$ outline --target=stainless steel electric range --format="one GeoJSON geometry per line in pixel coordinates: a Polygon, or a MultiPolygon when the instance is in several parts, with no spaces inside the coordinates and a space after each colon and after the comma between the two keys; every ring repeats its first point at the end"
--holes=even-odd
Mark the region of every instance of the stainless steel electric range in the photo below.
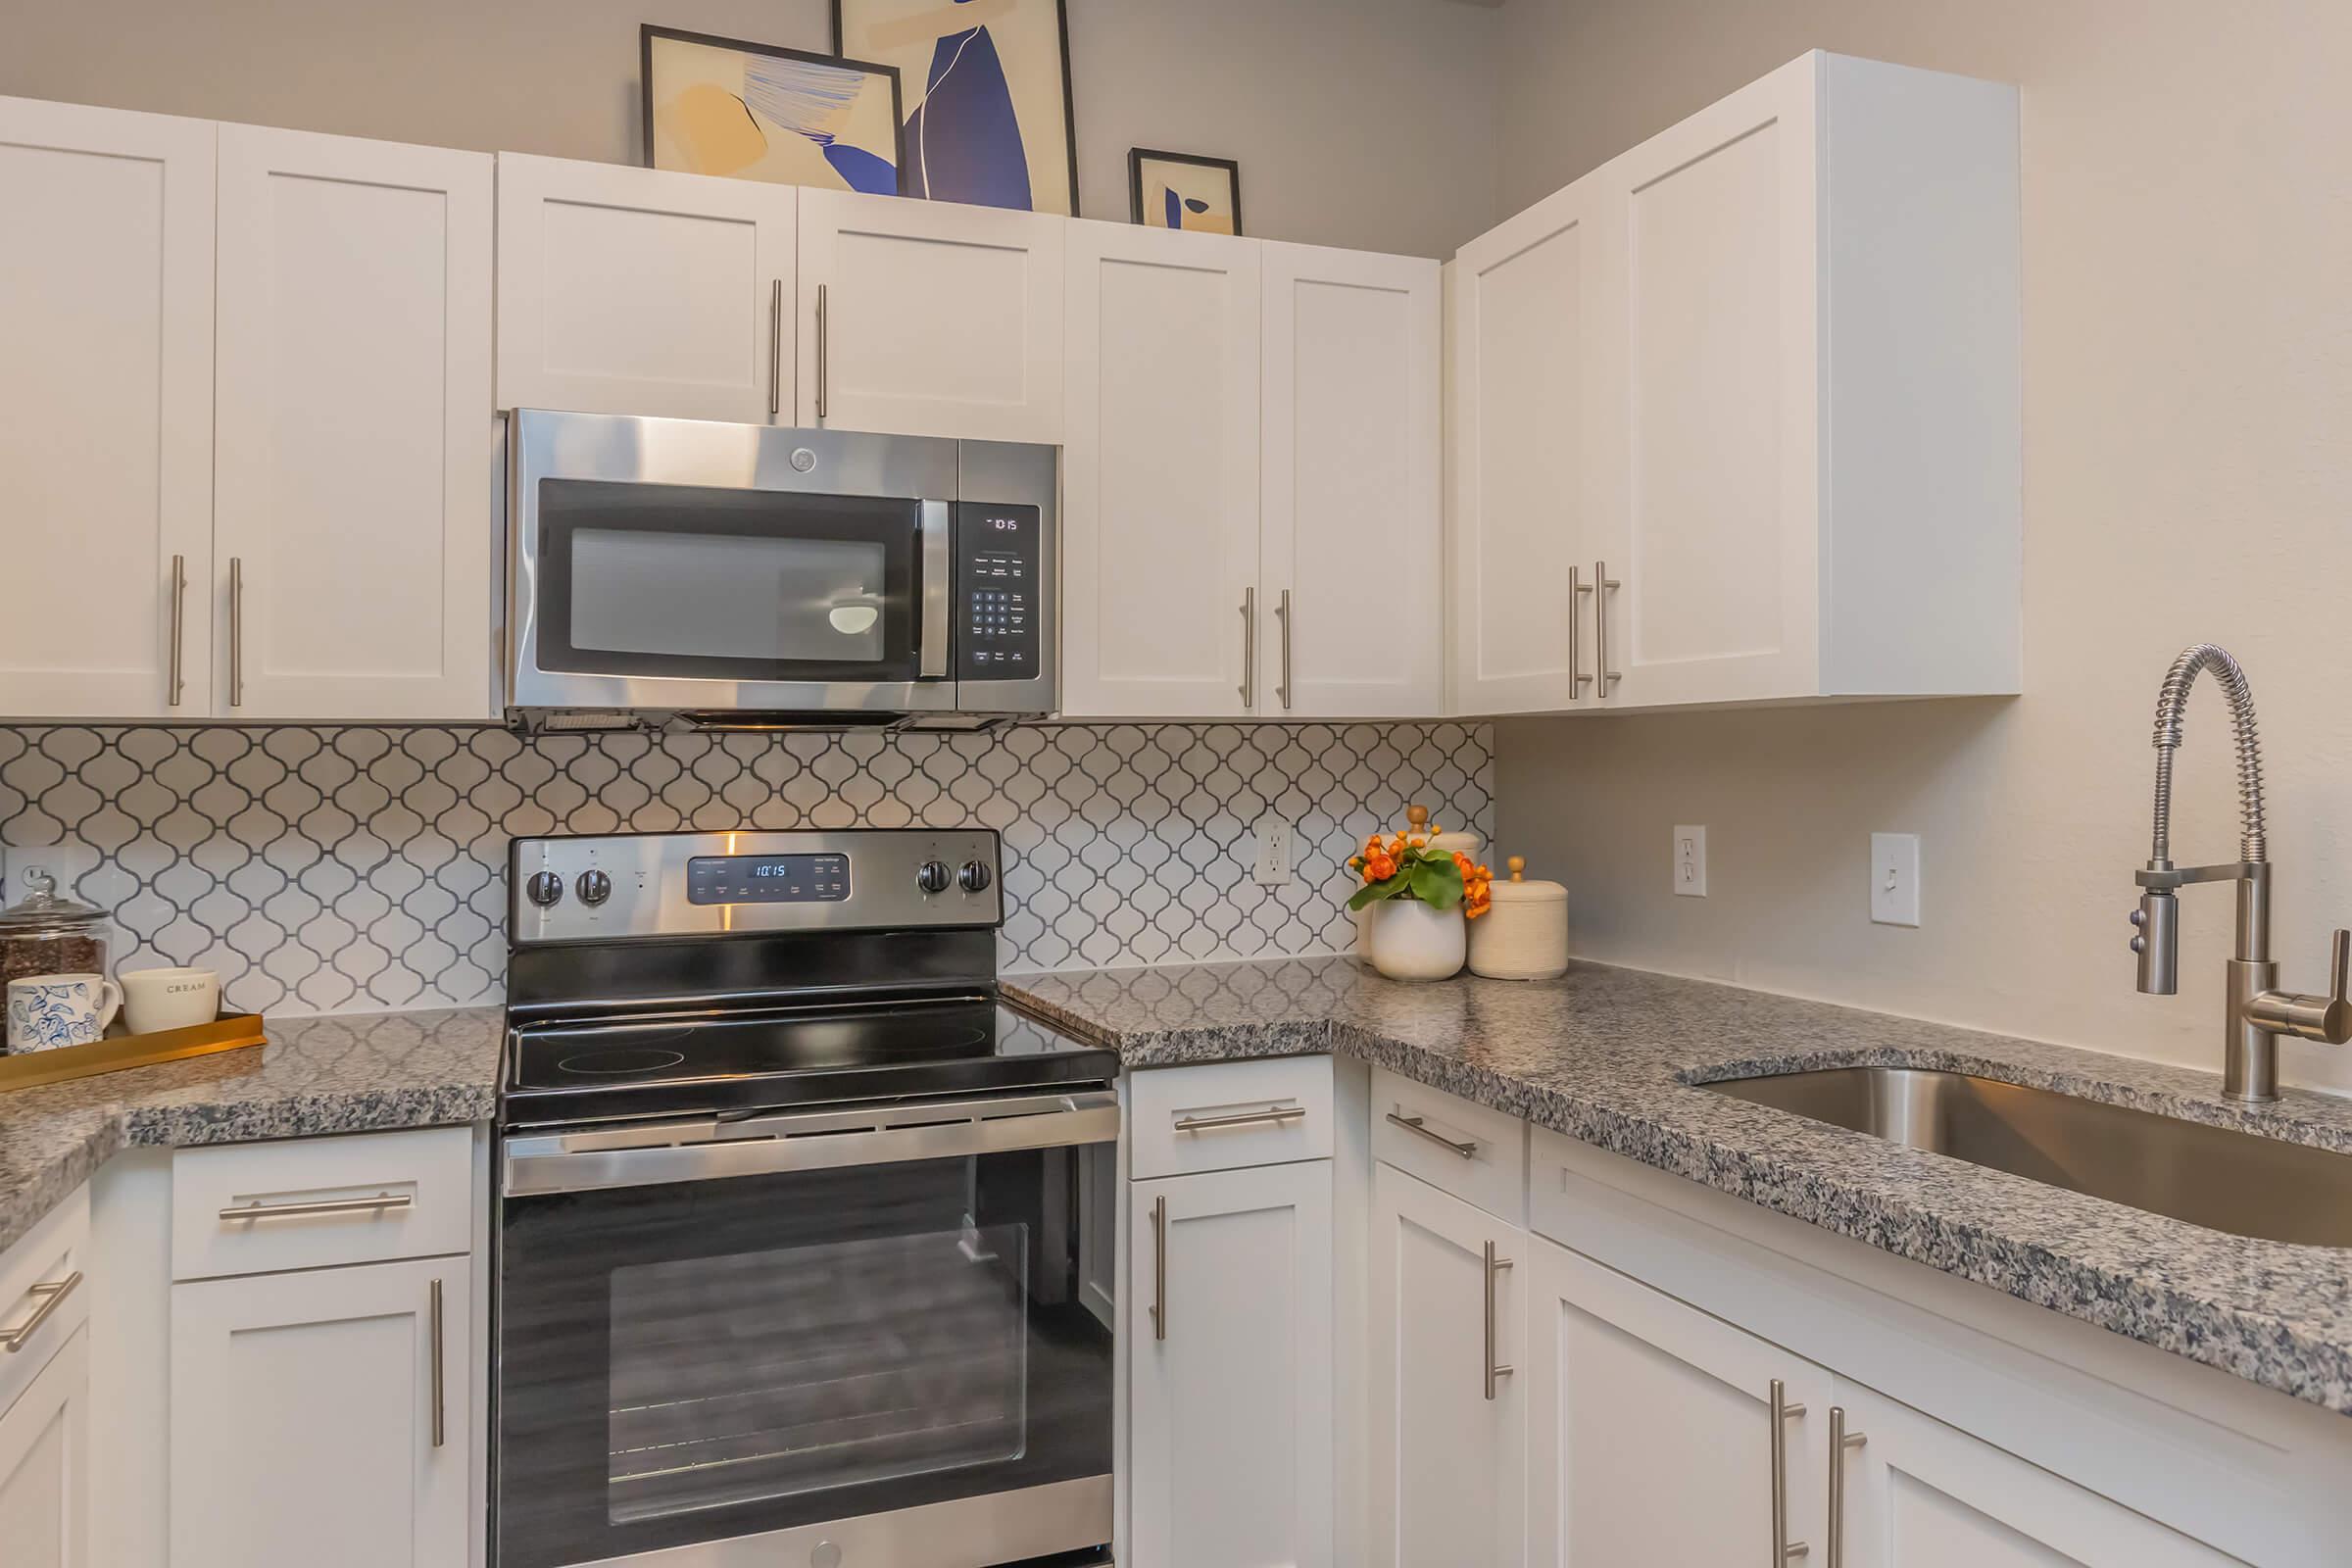
{"type": "Polygon", "coordinates": [[[493,1544],[496,1568],[629,1562],[651,1568],[969,1568],[1104,1545],[1112,1534],[1112,1325],[1082,1211],[1115,1156],[1115,1054],[1064,1038],[999,1004],[994,959],[1002,904],[997,835],[983,831],[870,830],[519,839],[511,854],[509,1031],[499,1105],[493,1544]]]}

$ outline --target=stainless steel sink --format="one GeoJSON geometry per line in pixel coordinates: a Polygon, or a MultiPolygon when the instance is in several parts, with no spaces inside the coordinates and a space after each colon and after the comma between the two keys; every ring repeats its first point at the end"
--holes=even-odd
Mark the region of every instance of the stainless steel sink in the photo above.
{"type": "Polygon", "coordinates": [[[2231,1234],[2297,1244],[2352,1249],[2352,1155],[1949,1071],[1860,1066],[1704,1083],[1710,1091],[2231,1234]]]}

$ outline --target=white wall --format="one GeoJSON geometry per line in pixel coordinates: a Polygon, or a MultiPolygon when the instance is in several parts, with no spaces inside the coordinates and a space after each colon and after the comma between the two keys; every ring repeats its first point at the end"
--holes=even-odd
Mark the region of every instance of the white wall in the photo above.
{"type": "MultiPolygon", "coordinates": [[[[819,51],[832,47],[828,0],[8,0],[0,9],[0,92],[433,144],[633,163],[640,160],[639,31],[645,22],[819,51]]],[[[1124,220],[1129,213],[1125,153],[1135,145],[1235,158],[1242,162],[1245,229],[1258,236],[1440,256],[1484,226],[1494,202],[1494,11],[1449,0],[1068,0],[1084,214],[1124,220]]]]}
{"type": "MultiPolygon", "coordinates": [[[[1569,882],[1582,955],[2218,1068],[2230,899],[2217,888],[2184,893],[2182,995],[2136,996],[2125,918],[2147,849],[2153,695],[2172,655],[2198,638],[2230,646],[2247,664],[2264,719],[2281,958],[2290,987],[2321,985],[2330,926],[2352,922],[2352,123],[2343,62],[2352,58],[2352,6],[2259,0],[2219,8],[2199,0],[1513,0],[1501,14],[1503,203],[1511,210],[1814,45],[2023,84],[2027,695],[2020,700],[1511,723],[1498,728],[1498,848],[1569,882]],[[1924,834],[1925,927],[1911,932],[1867,923],[1867,834],[1875,828],[1924,834]],[[1676,822],[1709,826],[1710,899],[1670,896],[1668,841],[1676,822]]],[[[2222,708],[2207,691],[2193,702],[2176,813],[2176,857],[2223,860],[2235,851],[2222,708]]],[[[2352,1088],[2352,1054],[2288,1045],[2290,1076],[2352,1088]]]]}

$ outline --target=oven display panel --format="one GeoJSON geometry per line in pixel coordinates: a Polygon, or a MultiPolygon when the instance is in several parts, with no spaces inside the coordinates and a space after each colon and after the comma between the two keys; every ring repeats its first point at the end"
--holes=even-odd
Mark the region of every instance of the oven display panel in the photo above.
{"type": "Polygon", "coordinates": [[[847,855],[698,857],[688,859],[688,902],[692,905],[844,902],[850,895],[850,863],[847,855]]]}

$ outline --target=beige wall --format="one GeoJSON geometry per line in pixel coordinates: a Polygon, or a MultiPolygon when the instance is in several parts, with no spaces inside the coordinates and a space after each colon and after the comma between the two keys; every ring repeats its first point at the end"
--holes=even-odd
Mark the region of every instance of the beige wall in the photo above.
{"type": "MultiPolygon", "coordinates": [[[[2247,663],[2264,719],[2281,956],[2289,986],[2321,984],[2329,927],[2352,920],[2352,6],[2263,0],[2218,8],[2199,0],[1513,0],[1504,12],[1503,195],[1512,210],[1811,46],[2014,80],[2024,89],[2026,697],[2016,700],[1510,723],[1497,732],[1500,847],[1570,882],[1578,951],[1588,956],[2217,1068],[2230,898],[2214,888],[2184,894],[2182,995],[2136,996],[2125,920],[2147,841],[2152,698],[2171,656],[2197,638],[2229,645],[2247,663]],[[1924,928],[1873,927],[1866,909],[1867,834],[1874,829],[1924,835],[1924,928]],[[1711,898],[1670,896],[1668,836],[1677,822],[1708,825],[1711,898]]],[[[2176,855],[2220,860],[2234,851],[2234,809],[2220,705],[2205,691],[2193,703],[2177,808],[2176,855]]],[[[2299,1080],[2352,1088],[2352,1054],[2290,1045],[2288,1069],[2299,1080]]]]}
{"type": "MultiPolygon", "coordinates": [[[[625,162],[639,161],[638,28],[642,21],[822,51],[832,42],[826,0],[0,0],[0,92],[435,144],[625,162]]],[[[1494,202],[1494,11],[1439,0],[1068,0],[1084,213],[1124,221],[1129,213],[1125,154],[1135,144],[1240,159],[1246,229],[1259,236],[1439,256],[1486,225],[1494,202]]]]}

